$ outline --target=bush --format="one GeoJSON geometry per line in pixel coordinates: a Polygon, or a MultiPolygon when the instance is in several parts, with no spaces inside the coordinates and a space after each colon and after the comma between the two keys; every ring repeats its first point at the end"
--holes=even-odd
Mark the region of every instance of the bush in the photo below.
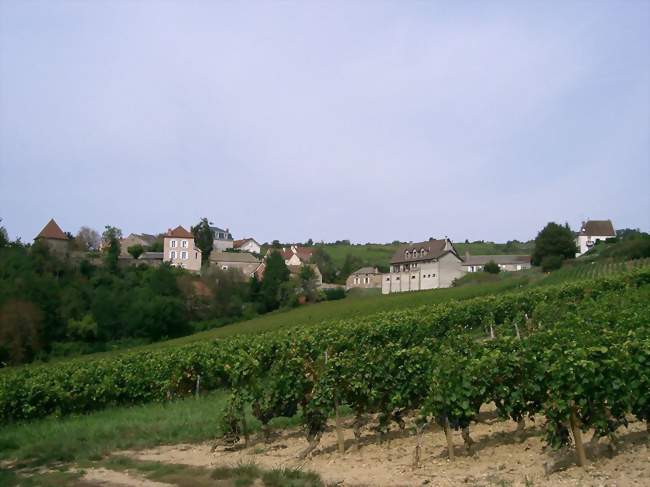
{"type": "Polygon", "coordinates": [[[337,288],[325,289],[324,292],[327,301],[333,300],[337,300],[342,299],[346,297],[346,293],[344,288],[340,287],[342,288],[337,288]]]}
{"type": "Polygon", "coordinates": [[[547,272],[561,268],[564,258],[559,255],[550,255],[543,258],[541,262],[542,271],[547,272]]]}
{"type": "Polygon", "coordinates": [[[483,270],[485,272],[492,274],[498,274],[501,270],[498,264],[497,265],[494,261],[490,261],[484,265],[483,270]]]}

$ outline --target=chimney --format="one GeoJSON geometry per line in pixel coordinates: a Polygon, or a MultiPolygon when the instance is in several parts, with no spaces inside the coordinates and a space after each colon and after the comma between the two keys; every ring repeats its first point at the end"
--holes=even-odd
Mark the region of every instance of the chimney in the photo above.
{"type": "Polygon", "coordinates": [[[470,255],[469,251],[466,250],[465,253],[465,260],[468,261],[470,257],[470,255]]]}

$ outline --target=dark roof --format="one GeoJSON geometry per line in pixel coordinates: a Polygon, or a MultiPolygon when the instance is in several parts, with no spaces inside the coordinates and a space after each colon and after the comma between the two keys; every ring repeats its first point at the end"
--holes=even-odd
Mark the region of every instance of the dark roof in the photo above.
{"type": "Polygon", "coordinates": [[[185,228],[179,225],[179,226],[172,230],[170,229],[165,236],[166,237],[188,238],[194,238],[193,234],[185,229],[185,228]]]}
{"type": "Polygon", "coordinates": [[[374,267],[363,267],[352,273],[353,274],[379,274],[378,268],[374,267]]]}
{"type": "Polygon", "coordinates": [[[209,260],[212,262],[231,262],[254,263],[258,263],[261,261],[250,253],[246,252],[227,252],[213,251],[210,255],[209,260]]]}
{"type": "Polygon", "coordinates": [[[215,226],[211,226],[210,229],[214,232],[216,241],[217,240],[231,240],[233,239],[232,235],[227,228],[225,230],[215,226]],[[218,235],[220,233],[226,234],[226,238],[219,238],[218,235]]]}
{"type": "Polygon", "coordinates": [[[400,246],[391,259],[391,264],[426,261],[442,257],[446,253],[451,252],[457,255],[453,247],[449,241],[450,249],[445,249],[446,245],[448,241],[445,239],[439,239],[407,244],[400,246]],[[414,251],[417,251],[417,257],[413,257],[414,251]],[[408,257],[405,255],[408,250],[408,257]],[[420,252],[424,249],[424,253],[420,252]]]}
{"type": "Polygon", "coordinates": [[[55,221],[54,219],[51,219],[45,226],[41,231],[35,238],[35,240],[40,238],[49,239],[69,240],[65,234],[55,221]]]}
{"type": "Polygon", "coordinates": [[[532,257],[528,255],[476,255],[466,257],[462,265],[484,265],[491,261],[501,265],[516,264],[523,264],[530,263],[532,257]]]}
{"type": "Polygon", "coordinates": [[[150,260],[162,260],[163,258],[164,253],[162,252],[143,252],[139,257],[139,259],[150,260]]]}
{"type": "Polygon", "coordinates": [[[583,222],[579,235],[590,236],[610,236],[615,237],[616,233],[613,226],[611,220],[590,220],[586,222],[583,222]]]}

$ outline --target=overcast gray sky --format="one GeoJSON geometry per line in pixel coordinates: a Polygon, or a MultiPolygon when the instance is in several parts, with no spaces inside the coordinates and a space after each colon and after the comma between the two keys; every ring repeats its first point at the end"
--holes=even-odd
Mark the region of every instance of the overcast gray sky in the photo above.
{"type": "Polygon", "coordinates": [[[11,236],[30,241],[51,216],[73,234],[84,224],[101,230],[108,223],[126,232],[160,232],[181,223],[187,227],[203,216],[241,236],[289,241],[350,239],[357,242],[425,239],[431,236],[490,240],[529,239],[548,221],[568,222],[575,228],[583,218],[612,218],[616,227],[639,227],[650,231],[650,1],[449,2],[309,1],[281,2],[137,1],[0,1],[0,215],[11,236]]]}

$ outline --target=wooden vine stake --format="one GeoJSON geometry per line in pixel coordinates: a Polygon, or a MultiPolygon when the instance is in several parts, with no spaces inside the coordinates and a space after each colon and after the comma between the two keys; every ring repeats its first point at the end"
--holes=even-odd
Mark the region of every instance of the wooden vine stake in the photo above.
{"type": "Polygon", "coordinates": [[[445,418],[443,427],[447,443],[448,450],[449,456],[450,461],[454,461],[455,458],[453,442],[453,438],[451,432],[449,423],[448,418],[445,418]]]}
{"type": "Polygon", "coordinates": [[[244,406],[243,408],[243,404],[240,409],[241,418],[242,432],[244,436],[245,446],[246,447],[248,447],[249,443],[249,430],[248,432],[244,406]]]}
{"type": "Polygon", "coordinates": [[[572,406],[570,416],[570,424],[574,440],[578,461],[578,465],[584,468],[586,466],[587,462],[584,446],[582,438],[582,434],[576,414],[575,407],[572,406]]]}
{"type": "Polygon", "coordinates": [[[336,430],[337,438],[338,450],[341,454],[345,453],[345,447],[343,430],[342,425],[342,421],[340,417],[339,410],[339,406],[338,395],[335,395],[335,412],[336,430]]]}

